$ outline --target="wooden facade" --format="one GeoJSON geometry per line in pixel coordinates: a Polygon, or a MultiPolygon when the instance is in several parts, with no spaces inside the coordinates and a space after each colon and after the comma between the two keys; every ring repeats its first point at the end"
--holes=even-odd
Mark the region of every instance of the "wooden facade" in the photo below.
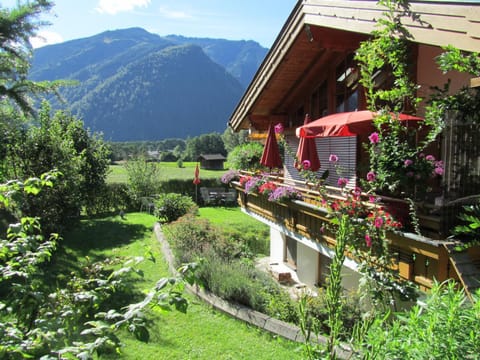
{"type": "MultiPolygon", "coordinates": [[[[303,124],[305,114],[310,114],[313,119],[332,113],[365,109],[365,99],[361,87],[358,83],[358,71],[352,57],[360,42],[368,38],[383,10],[375,1],[337,0],[299,0],[257,73],[231,116],[229,124],[234,130],[249,129],[256,134],[263,134],[271,123],[284,123],[287,141],[295,142],[295,129],[303,124]]],[[[397,265],[401,276],[417,283],[424,291],[430,288],[434,279],[440,281],[450,278],[457,279],[468,292],[480,287],[480,251],[475,248],[459,255],[452,250],[452,240],[447,238],[452,219],[462,207],[455,200],[462,195],[454,193],[450,198],[443,193],[438,204],[434,200],[419,214],[424,237],[405,232],[391,233],[389,237],[392,248],[397,255],[397,265]],[[448,208],[444,206],[446,202],[458,205],[448,208]]],[[[435,58],[441,51],[440,47],[452,44],[463,51],[480,52],[480,4],[456,2],[412,1],[409,9],[420,17],[420,21],[404,17],[404,23],[413,36],[411,44],[413,77],[420,86],[419,95],[427,97],[430,86],[438,86],[452,79],[452,91],[479,81],[460,74],[443,74],[435,70],[435,58]]],[[[334,236],[316,233],[314,229],[324,228],[322,224],[328,221],[323,210],[314,201],[311,194],[303,188],[308,201],[294,201],[287,205],[272,203],[261,197],[244,194],[238,186],[240,206],[248,213],[269,225],[279,233],[278,238],[287,237],[277,245],[284,247],[281,261],[288,261],[291,244],[297,242],[319,252],[335,243],[334,236]]],[[[298,180],[293,173],[296,171],[286,156],[283,181],[298,180]]],[[[366,139],[358,135],[355,156],[361,165],[363,153],[361,145],[366,139]]],[[[319,272],[323,265],[315,264],[315,255],[309,251],[304,251],[309,257],[305,264],[316,266],[319,272]]],[[[438,156],[445,156],[446,143],[438,143],[438,156]]],[[[302,258],[291,261],[301,267],[302,258]]],[[[478,195],[478,189],[472,189],[474,193],[478,195]]]]}

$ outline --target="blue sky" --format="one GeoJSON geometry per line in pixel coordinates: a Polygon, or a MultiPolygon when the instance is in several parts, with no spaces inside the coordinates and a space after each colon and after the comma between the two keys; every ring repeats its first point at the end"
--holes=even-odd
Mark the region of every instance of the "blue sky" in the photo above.
{"type": "MultiPolygon", "coordinates": [[[[297,0],[56,0],[52,15],[43,18],[53,24],[42,29],[41,34],[48,43],[62,42],[68,40],[91,36],[107,30],[121,29],[131,27],[141,27],[150,32],[162,35],[176,34],[191,37],[199,37],[222,38],[233,40],[255,40],[265,47],[270,47],[278,34],[293,8],[297,0]]],[[[17,0],[3,0],[0,6],[7,7],[14,6],[17,0]]],[[[33,44],[36,48],[46,43],[36,40],[33,44]]]]}

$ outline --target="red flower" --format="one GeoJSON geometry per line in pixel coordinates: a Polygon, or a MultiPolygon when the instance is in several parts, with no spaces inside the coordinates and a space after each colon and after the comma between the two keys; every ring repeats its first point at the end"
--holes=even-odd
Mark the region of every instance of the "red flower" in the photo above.
{"type": "Polygon", "coordinates": [[[266,182],[259,187],[259,193],[263,194],[268,195],[276,189],[278,187],[272,182],[266,182]]]}
{"type": "Polygon", "coordinates": [[[372,245],[372,241],[371,237],[367,234],[366,233],[365,238],[366,246],[369,247],[373,246],[372,245]]]}

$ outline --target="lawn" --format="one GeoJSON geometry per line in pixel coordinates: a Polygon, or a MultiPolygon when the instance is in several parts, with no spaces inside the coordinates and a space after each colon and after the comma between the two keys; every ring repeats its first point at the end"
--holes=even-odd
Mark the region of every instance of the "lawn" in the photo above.
{"type": "MultiPolygon", "coordinates": [[[[186,295],[190,303],[187,313],[154,311],[151,316],[151,336],[148,343],[138,342],[126,332],[120,336],[126,345],[122,352],[122,359],[209,359],[302,359],[302,353],[299,344],[293,343],[266,333],[214,310],[191,295],[186,295]]],[[[57,264],[65,271],[66,266],[76,267],[86,264],[88,258],[92,260],[114,256],[143,256],[151,253],[156,261],[147,260],[141,266],[145,276],[134,283],[134,287],[141,293],[152,287],[159,278],[170,276],[152,228],[156,220],[153,216],[142,213],[128,213],[124,221],[119,216],[100,219],[84,220],[77,229],[66,235],[64,245],[66,250],[57,260],[57,264]]],[[[234,210],[219,208],[215,210],[205,208],[201,210],[202,216],[212,217],[218,223],[227,218],[226,213],[234,215],[228,218],[229,226],[244,226],[250,219],[238,210],[234,210]]]]}
{"type": "MultiPolygon", "coordinates": [[[[193,179],[196,165],[196,162],[184,162],[182,168],[179,168],[176,162],[161,162],[155,163],[159,168],[160,178],[161,180],[178,179],[193,179]]],[[[126,183],[128,178],[126,170],[124,165],[120,163],[115,165],[110,165],[110,170],[107,179],[107,183],[126,183]]],[[[208,170],[200,169],[200,178],[203,179],[220,178],[227,170],[208,170]]]]}

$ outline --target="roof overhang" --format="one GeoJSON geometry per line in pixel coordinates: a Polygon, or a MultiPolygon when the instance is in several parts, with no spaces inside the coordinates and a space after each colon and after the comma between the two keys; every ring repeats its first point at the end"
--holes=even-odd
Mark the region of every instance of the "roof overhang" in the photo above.
{"type": "MultiPolygon", "coordinates": [[[[287,111],[303,93],[304,88],[312,85],[312,74],[318,74],[322,67],[326,69],[336,62],[347,51],[355,50],[360,42],[366,39],[375,28],[376,22],[382,15],[384,8],[378,6],[376,1],[339,0],[299,0],[283,27],[252,81],[231,116],[228,124],[235,130],[253,128],[264,132],[272,122],[287,122],[287,111]]],[[[420,16],[422,22],[415,21],[410,18],[405,18],[404,23],[410,32],[414,42],[438,46],[454,45],[459,49],[471,52],[480,52],[480,4],[463,3],[411,2],[411,10],[420,16]]],[[[322,79],[316,78],[317,84],[322,79]]],[[[329,76],[326,70],[324,76],[329,76]]]]}

